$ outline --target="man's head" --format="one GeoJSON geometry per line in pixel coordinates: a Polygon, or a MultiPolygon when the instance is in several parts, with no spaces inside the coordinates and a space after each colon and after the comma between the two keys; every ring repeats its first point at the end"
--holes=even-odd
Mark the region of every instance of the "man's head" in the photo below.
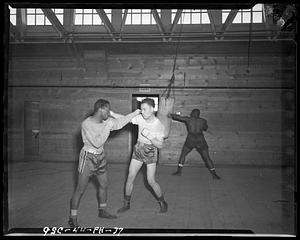
{"type": "Polygon", "coordinates": [[[200,115],[200,110],[198,109],[193,109],[190,115],[192,117],[198,118],[200,115]]]}
{"type": "Polygon", "coordinates": [[[108,119],[108,118],[110,115],[110,105],[109,101],[102,99],[100,99],[96,101],[94,105],[94,111],[93,115],[97,114],[104,120],[108,119]]]}
{"type": "Polygon", "coordinates": [[[150,117],[154,114],[154,110],[155,104],[154,100],[150,98],[146,98],[142,100],[141,105],[141,111],[142,111],[141,113],[144,119],[148,119],[150,117]]]}

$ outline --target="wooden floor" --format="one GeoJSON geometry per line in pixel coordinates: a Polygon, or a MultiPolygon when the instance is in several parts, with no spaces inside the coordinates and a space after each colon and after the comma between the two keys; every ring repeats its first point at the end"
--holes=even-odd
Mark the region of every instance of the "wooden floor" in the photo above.
{"type": "MultiPolygon", "coordinates": [[[[132,198],[131,209],[114,220],[101,219],[97,217],[96,186],[91,182],[82,198],[79,210],[79,223],[84,227],[100,227],[146,228],[195,229],[246,229],[258,234],[295,234],[294,229],[294,203],[292,171],[274,167],[230,167],[216,168],[222,180],[213,180],[206,168],[202,167],[185,167],[182,176],[171,176],[176,167],[159,165],[157,171],[157,180],[164,192],[165,198],[169,205],[169,211],[165,214],[158,214],[159,206],[152,194],[145,186],[142,171],[138,176],[135,182],[132,198]]],[[[69,214],[69,203],[73,192],[76,173],[76,164],[70,163],[46,162],[31,161],[9,164],[8,198],[9,210],[9,228],[38,228],[47,226],[68,227],[67,222],[69,214]]],[[[108,168],[109,174],[108,208],[113,214],[122,205],[123,189],[127,166],[123,164],[109,164],[108,168]]]]}

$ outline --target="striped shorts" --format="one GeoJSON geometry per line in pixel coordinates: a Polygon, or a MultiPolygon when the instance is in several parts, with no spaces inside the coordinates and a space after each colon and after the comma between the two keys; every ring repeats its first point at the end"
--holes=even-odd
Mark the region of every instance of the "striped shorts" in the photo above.
{"type": "Polygon", "coordinates": [[[79,159],[78,172],[81,174],[85,172],[88,172],[89,175],[105,173],[106,171],[106,161],[104,152],[103,152],[100,154],[95,154],[88,152],[83,149],[82,148],[80,152],[79,159]]]}

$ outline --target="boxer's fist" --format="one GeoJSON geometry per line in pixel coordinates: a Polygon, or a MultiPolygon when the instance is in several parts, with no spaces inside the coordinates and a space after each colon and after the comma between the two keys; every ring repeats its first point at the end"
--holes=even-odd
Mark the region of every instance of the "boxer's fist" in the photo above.
{"type": "Polygon", "coordinates": [[[141,133],[143,136],[150,140],[154,138],[154,136],[148,129],[144,128],[141,133]]]}
{"type": "Polygon", "coordinates": [[[136,109],[134,112],[136,116],[140,114],[141,112],[141,110],[140,109],[136,109]]]}

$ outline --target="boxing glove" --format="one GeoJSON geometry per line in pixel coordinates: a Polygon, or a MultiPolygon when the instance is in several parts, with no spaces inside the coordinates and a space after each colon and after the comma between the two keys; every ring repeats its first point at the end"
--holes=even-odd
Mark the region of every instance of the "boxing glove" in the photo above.
{"type": "Polygon", "coordinates": [[[151,140],[156,137],[148,130],[149,129],[144,128],[141,133],[143,136],[150,140],[151,140]]]}

